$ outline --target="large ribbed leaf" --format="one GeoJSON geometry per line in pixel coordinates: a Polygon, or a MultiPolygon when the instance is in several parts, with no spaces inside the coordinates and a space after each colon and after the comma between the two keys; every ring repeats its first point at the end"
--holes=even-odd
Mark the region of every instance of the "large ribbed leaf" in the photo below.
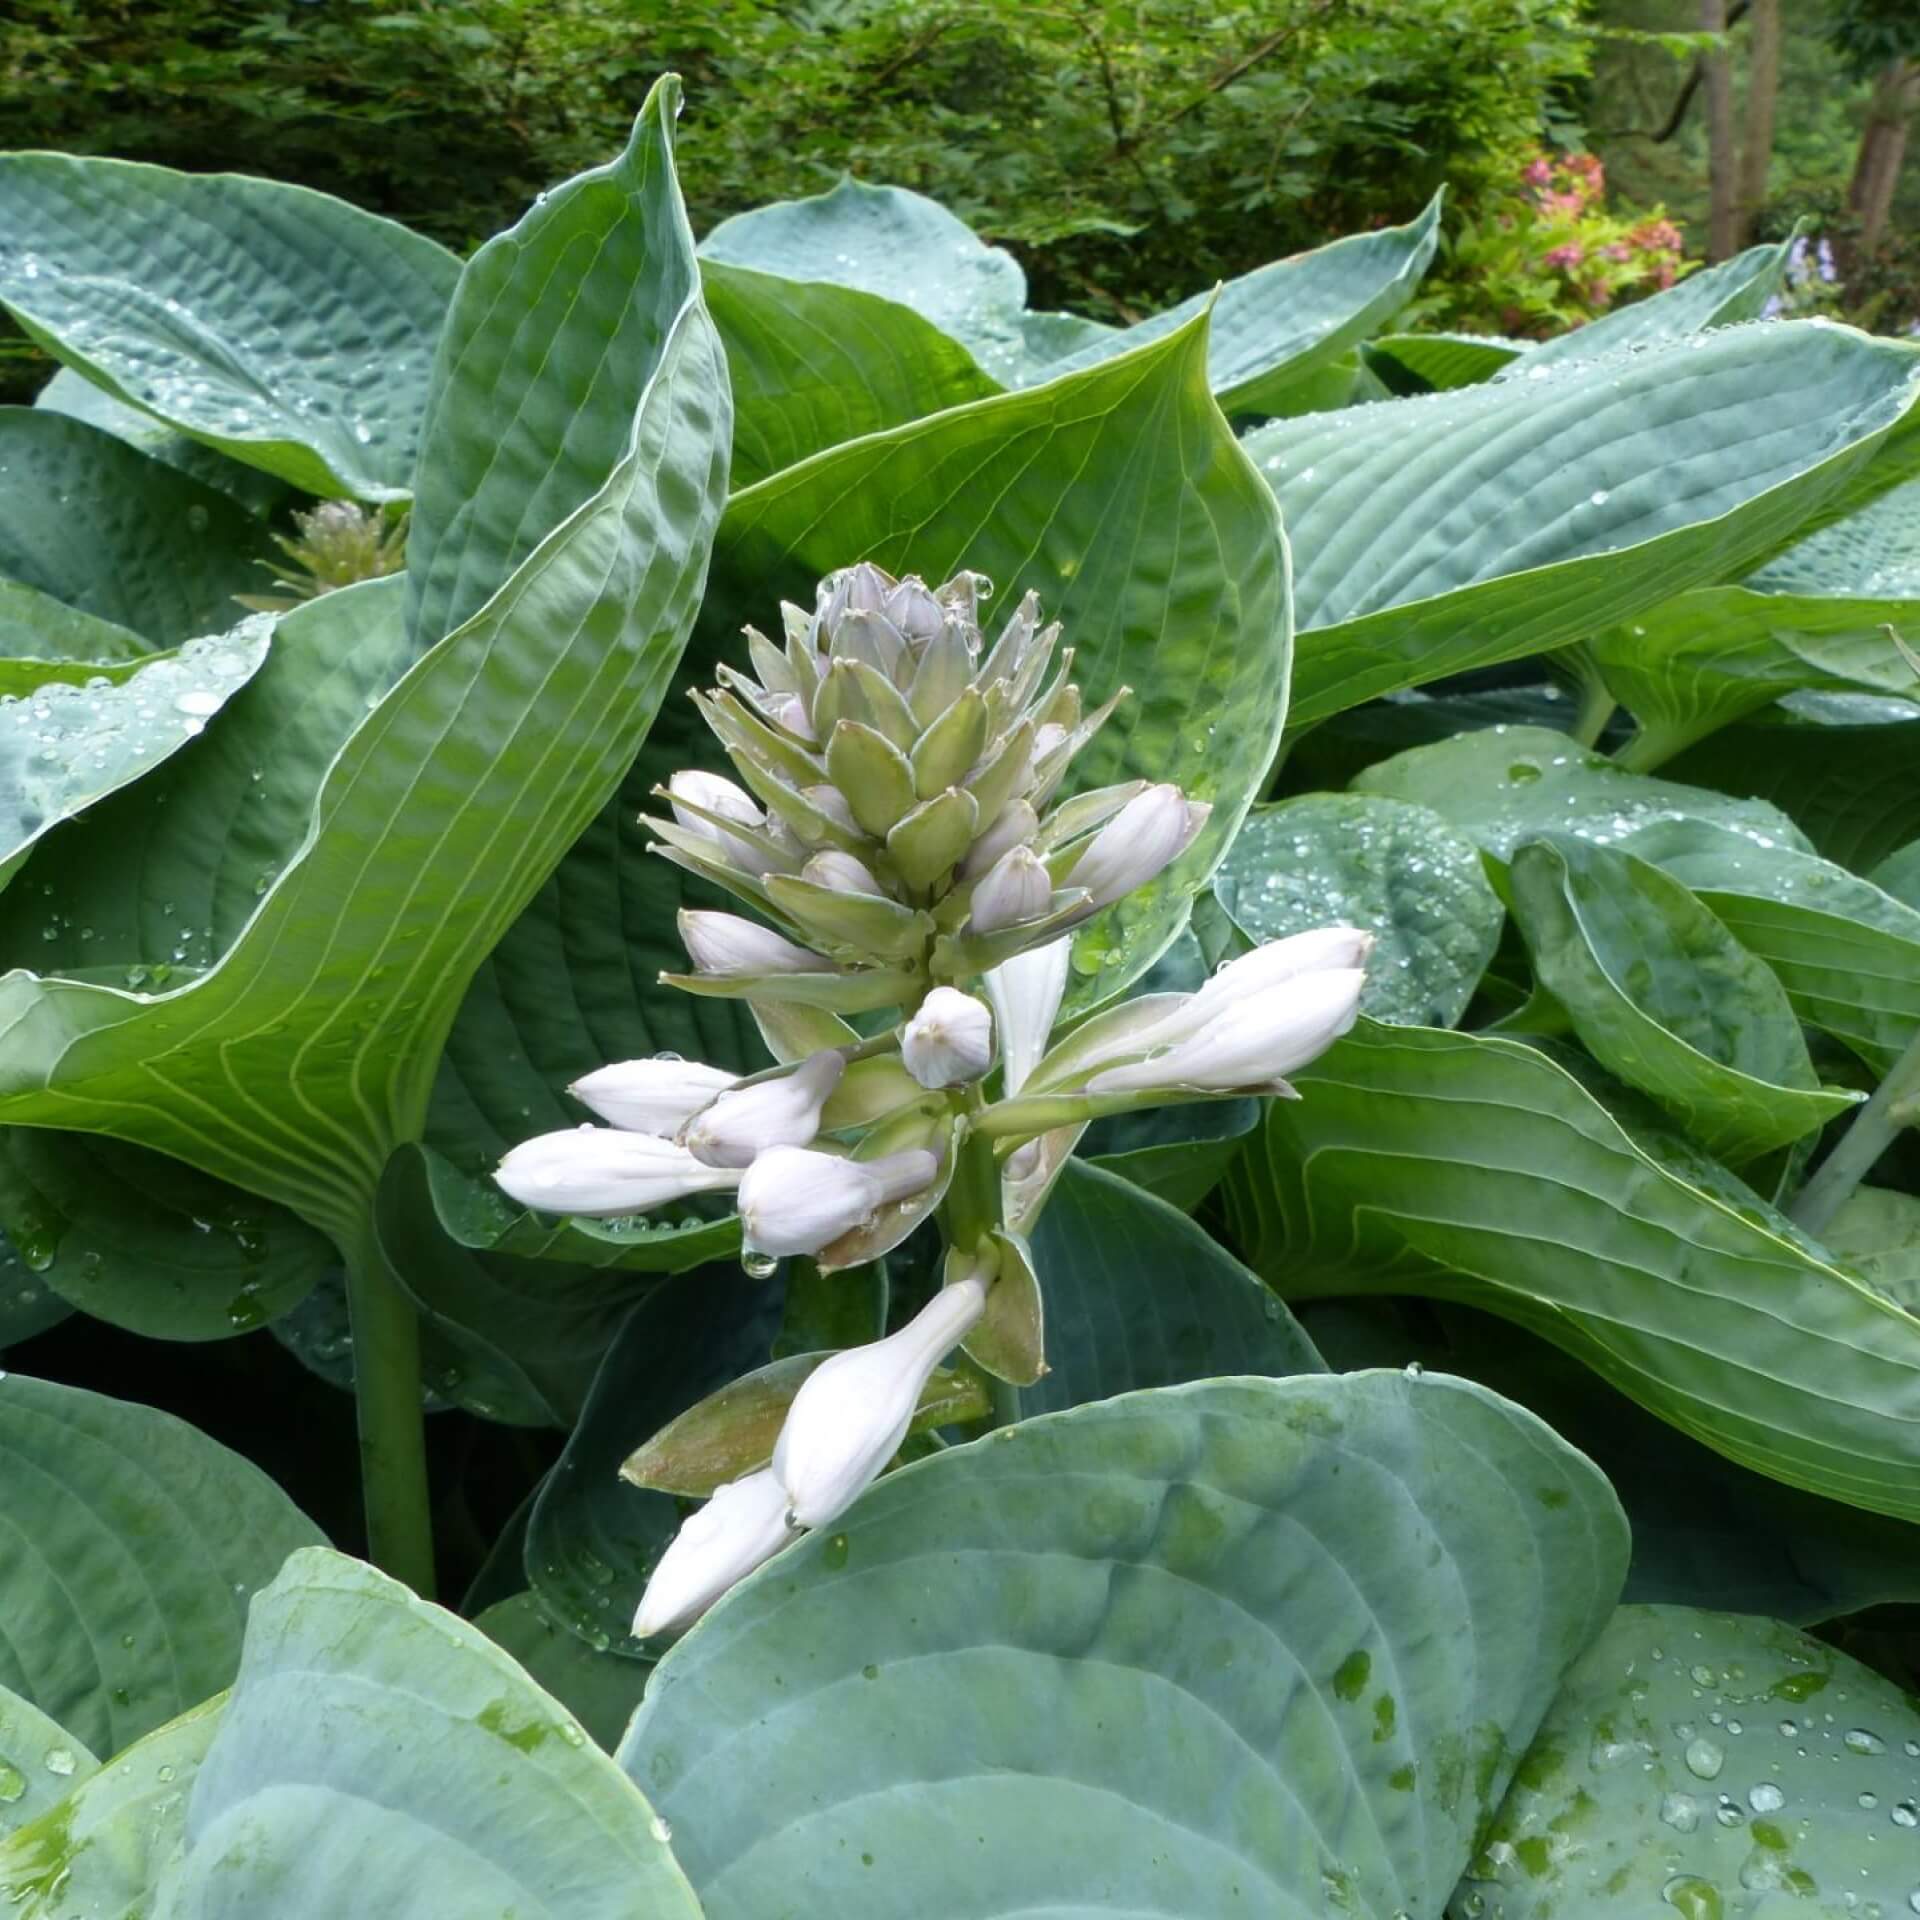
{"type": "Polygon", "coordinates": [[[97,1318],[154,1338],[213,1340],[250,1331],[294,1307],[334,1265],[336,1256],[326,1239],[288,1212],[163,1156],[116,1140],[36,1128],[0,1127],[0,1221],[12,1246],[52,1293],[97,1318]]]}
{"type": "Polygon", "coordinates": [[[1143,1388],[1178,1385],[1222,1375],[1322,1372],[1322,1360],[1280,1299],[1193,1221],[1116,1174],[1071,1159],[1052,1192],[1031,1236],[1033,1262],[1044,1300],[1047,1374],[1035,1384],[1015,1390],[1022,1414],[1049,1412],[1143,1388]]]}
{"type": "Polygon", "coordinates": [[[17,696],[51,680],[81,683],[98,678],[120,681],[154,651],[152,644],[126,627],[70,606],[47,592],[0,577],[0,694],[17,696]]]}
{"type": "Polygon", "coordinates": [[[1680,881],[1642,858],[1568,834],[1524,842],[1514,853],[1510,878],[1515,915],[1541,984],[1565,1011],[1591,1054],[1620,1079],[1648,1094],[1700,1147],[1738,1165],[1814,1132],[1847,1107],[1853,1096],[1822,1090],[1786,991],[1765,964],[1746,951],[1680,881]]]}
{"type": "Polygon", "coordinates": [[[649,1664],[594,1650],[577,1635],[554,1622],[531,1592],[523,1592],[498,1601],[474,1617],[474,1625],[508,1652],[554,1698],[560,1702],[601,1747],[610,1753],[617,1745],[650,1676],[649,1664]]]}
{"type": "Polygon", "coordinates": [[[1771,1620],[1671,1607],[1623,1607],[1570,1673],[1488,1834],[1485,1847],[1449,1910],[1456,1920],[1546,1920],[1549,1915],[1632,1920],[1670,1910],[1687,1920],[1751,1920],[1782,1913],[1886,1915],[1920,1911],[1920,1712],[1890,1681],[1821,1641],[1771,1620]]]}
{"type": "Polygon", "coordinates": [[[1729,328],[1667,345],[1536,369],[1482,386],[1270,424],[1247,438],[1247,449],[1276,491],[1300,567],[1295,587],[1301,644],[1290,715],[1296,728],[1390,690],[1555,646],[1636,614],[1687,588],[1737,575],[1842,492],[1902,419],[1920,385],[1920,350],[1834,328],[1788,324],[1729,328]]]}
{"type": "Polygon", "coordinates": [[[1438,194],[1410,223],[1349,236],[1262,267],[1070,353],[1034,367],[1019,384],[1029,384],[1093,365],[1171,332],[1202,311],[1212,311],[1208,377],[1223,409],[1256,413],[1290,411],[1286,390],[1322,369],[1381,325],[1411,298],[1437,249],[1442,196],[1438,194]]]}
{"type": "Polygon", "coordinates": [[[165,1920],[322,1920],[355,1911],[401,1920],[548,1914],[574,1920],[698,1920],[700,1910],[647,1802],[569,1715],[483,1633],[363,1565],[327,1551],[300,1553],[253,1606],[237,1680],[192,1785],[179,1855],[161,1871],[154,1912],[165,1920]]]}
{"type": "Polygon", "coordinates": [[[85,1746],[30,1701],[0,1685],[0,1887],[7,1887],[4,1836],[36,1819],[97,1771],[99,1762],[85,1746]]]}
{"type": "Polygon", "coordinates": [[[410,489],[427,365],[460,266],[447,250],[405,228],[310,189],[238,175],[196,175],[104,158],[20,152],[0,157],[0,303],[49,351],[114,394],[207,444],[319,494],[389,499],[410,489]]]}
{"type": "Polygon", "coordinates": [[[1780,980],[1800,1018],[1840,1039],[1878,1071],[1886,1071],[1920,1026],[1920,912],[1841,867],[1783,846],[1762,847],[1704,823],[1674,822],[1635,833],[1631,850],[1663,867],[1695,892],[1742,944],[1762,959],[1780,980]]]}
{"type": "Polygon", "coordinates": [[[0,1842],[0,1884],[14,1903],[8,1920],[148,1920],[154,1881],[178,1845],[193,1779],[218,1726],[225,1696],[216,1696],[131,1745],[109,1767],[92,1774],[35,1822],[0,1842]]]}
{"type": "Polygon", "coordinates": [[[1336,923],[1362,927],[1377,937],[1361,1005],[1374,1019],[1450,1026],[1461,1018],[1498,941],[1503,915],[1473,842],[1428,807],[1372,795],[1313,794],[1251,813],[1215,876],[1215,895],[1236,924],[1257,943],[1336,923]]]}
{"type": "Polygon", "coordinates": [[[1798,847],[1806,843],[1786,815],[1763,802],[1736,800],[1708,789],[1631,773],[1604,756],[1581,749],[1565,735],[1544,727],[1497,725],[1397,754],[1362,771],[1353,782],[1357,791],[1423,804],[1444,816],[1493,857],[1506,861],[1519,841],[1549,830],[1613,844],[1639,828],[1666,821],[1708,821],[1761,843],[1798,847]]]}
{"type": "MultiPolygon", "coordinates": [[[[508,239],[533,286],[506,276],[526,299],[506,364],[470,352],[446,376],[450,464],[504,392],[538,416],[599,366],[602,343],[572,316],[597,309],[609,281],[626,296],[664,276],[689,290],[657,361],[630,357],[600,392],[601,411],[619,415],[621,448],[587,497],[579,443],[550,449],[551,469],[530,474],[514,539],[488,558],[487,538],[504,508],[497,481],[477,481],[474,513],[437,550],[463,556],[460,591],[491,596],[465,625],[439,640],[429,604],[416,661],[388,691],[386,678],[410,654],[398,621],[402,581],[376,582],[329,595],[288,616],[256,692],[257,736],[226,728],[225,750],[127,845],[62,861],[49,907],[74,919],[64,888],[93,901],[105,872],[120,876],[109,922],[122,930],[73,964],[152,962],[153,904],[190,890],[199,927],[181,957],[210,968],[169,995],[17,972],[0,982],[0,1118],[131,1137],[288,1205],[341,1238],[357,1238],[387,1152],[420,1128],[441,1036],[471,972],[617,783],[654,713],[694,613],[722,489],[728,425],[719,347],[698,301],[684,219],[665,153],[671,89],[659,89],[635,130],[645,192],[556,194],[508,239]],[[590,254],[592,288],[559,264],[590,254]],[[283,737],[297,743],[290,765],[263,752],[283,737]],[[254,783],[273,798],[236,806],[254,783]],[[534,367],[551,388],[522,388],[534,367]]],[[[449,338],[488,341],[503,318],[500,270],[484,252],[456,300],[449,338]],[[489,305],[487,325],[464,316],[472,300],[489,305]]]]}
{"type": "Polygon", "coordinates": [[[274,1577],[288,1554],[320,1539],[317,1531],[258,1468],[168,1414],[65,1386],[9,1373],[0,1377],[0,1482],[7,1489],[0,1533],[0,1588],[7,1600],[0,1626],[0,1684],[24,1696],[98,1753],[109,1754],[226,1685],[233,1677],[249,1595],[274,1577]]]}
{"type": "Polygon", "coordinates": [[[739,489],[834,445],[998,393],[1001,387],[981,371],[964,348],[909,305],[823,279],[796,280],[708,259],[701,267],[705,298],[726,350],[735,411],[731,484],[739,489]]]}
{"type": "Polygon", "coordinates": [[[1909,600],[1920,599],[1920,478],[1888,489],[1869,505],[1802,538],[1771,559],[1744,582],[1754,590],[1778,594],[1849,594],[1909,600]]]}
{"type": "Polygon", "coordinates": [[[1920,631],[1920,601],[1755,593],[1746,587],[1710,587],[1681,594],[1629,624],[1610,628],[1590,642],[1610,691],[1632,710],[1646,737],[1634,748],[1641,765],[1653,763],[1788,692],[1806,688],[1840,688],[1904,695],[1920,683],[1888,632],[1920,631]]]}
{"type": "Polygon", "coordinates": [[[1562,1670],[1603,1619],[1625,1566],[1625,1530],[1604,1480],[1531,1417],[1468,1383],[1391,1374],[1220,1381],[1133,1394],[1034,1420],[903,1469],[730,1595],[663,1661],[622,1746],[620,1760],[660,1807],[710,1920],[798,1911],[861,1919],[1011,1920],[1014,1915],[1437,1915],[1562,1670]]]}
{"type": "Polygon", "coordinates": [[[1254,1265],[1285,1295],[1420,1292],[1490,1309],[1554,1340],[1661,1417],[1747,1466],[1812,1491],[1902,1518],[1920,1518],[1920,1322],[1797,1236],[1778,1215],[1693,1183],[1639,1146],[1569,1075],[1542,1054],[1508,1040],[1364,1024],[1296,1078],[1303,1099],[1271,1105],[1264,1142],[1248,1148],[1226,1187],[1240,1242],[1254,1265]]]}
{"type": "Polygon", "coordinates": [[[1362,347],[1363,360],[1395,394],[1415,394],[1480,384],[1530,349],[1531,343],[1487,336],[1438,332],[1388,335],[1362,347]]]}
{"type": "Polygon", "coordinates": [[[137,451],[105,431],[51,411],[0,407],[0,574],[163,647],[230,628],[243,616],[236,595],[261,592],[271,579],[259,563],[274,552],[259,521],[229,497],[137,451]]]}

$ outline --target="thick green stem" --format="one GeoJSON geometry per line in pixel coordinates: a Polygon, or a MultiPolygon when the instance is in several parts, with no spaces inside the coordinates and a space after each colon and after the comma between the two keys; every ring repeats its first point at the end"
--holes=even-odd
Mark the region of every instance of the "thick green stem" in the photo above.
{"type": "Polygon", "coordinates": [[[347,1268],[364,1505],[371,1561],[427,1599],[434,1594],[434,1566],[422,1396],[419,1325],[415,1309],[390,1268],[370,1221],[348,1253],[347,1268]]]}
{"type": "Polygon", "coordinates": [[[1664,764],[1691,743],[1694,735],[1669,733],[1644,724],[1611,757],[1614,764],[1629,772],[1647,774],[1664,764]]]}
{"type": "Polygon", "coordinates": [[[1868,1101],[1858,1110],[1842,1137],[1787,1209],[1795,1224],[1817,1238],[1882,1156],[1903,1126],[1920,1122],[1920,1036],[1919,1032],[1868,1101]]]}

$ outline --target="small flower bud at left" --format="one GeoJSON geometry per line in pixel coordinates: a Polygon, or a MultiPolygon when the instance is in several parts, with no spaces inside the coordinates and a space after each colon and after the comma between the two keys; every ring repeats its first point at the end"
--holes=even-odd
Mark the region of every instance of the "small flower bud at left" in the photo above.
{"type": "Polygon", "coordinates": [[[1240,1001],[1174,1046],[1137,1063],[1097,1072],[1087,1083],[1087,1091],[1094,1094],[1134,1092],[1181,1086],[1220,1091],[1275,1085],[1288,1073],[1310,1062],[1353,1026],[1366,974],[1359,968],[1313,972],[1256,998],[1240,1001]]]}
{"type": "Polygon", "coordinates": [[[908,1070],[921,1085],[935,1090],[975,1081],[987,1071],[993,1059],[993,1024],[991,1010],[981,1001],[952,987],[934,987],[901,1032],[901,1056],[908,1070]]]}
{"type": "Polygon", "coordinates": [[[805,1146],[818,1134],[822,1107],[838,1084],[846,1063],[838,1050],[817,1051],[786,1075],[724,1092],[689,1121],[680,1134],[681,1143],[700,1161],[712,1167],[747,1169],[760,1152],[774,1146],[805,1146]]]}
{"type": "Polygon", "coordinates": [[[734,1084],[736,1076],[698,1062],[665,1056],[610,1064],[594,1070],[572,1083],[567,1091],[603,1119],[623,1130],[670,1137],[693,1115],[734,1084]]]}
{"type": "Polygon", "coordinates": [[[986,1281],[972,1276],[944,1288],[900,1331],[880,1341],[831,1356],[804,1381],[792,1403],[776,1445],[772,1470],[785,1488],[793,1518],[808,1528],[829,1525],[873,1482],[899,1448],[933,1368],[979,1321],[986,1302],[986,1281]]]}
{"type": "Polygon", "coordinates": [[[1159,784],[1137,795],[1095,835],[1071,870],[1066,884],[1089,891],[1091,907],[1100,908],[1115,902],[1150,881],[1187,848],[1198,835],[1212,809],[1206,804],[1188,802],[1177,785],[1159,784]]]}
{"type": "Polygon", "coordinates": [[[1009,850],[980,881],[971,898],[969,918],[974,933],[992,933],[1041,918],[1049,911],[1053,887],[1047,868],[1028,846],[1018,845],[1009,850]]]}
{"type": "Polygon", "coordinates": [[[739,1173],[710,1167],[674,1143],[646,1134],[589,1125],[545,1134],[515,1145],[503,1158],[494,1175],[497,1185],[522,1205],[556,1213],[610,1218],[638,1212],[696,1193],[735,1186],[739,1173]]]}
{"type": "Polygon", "coordinates": [[[770,972],[832,972],[832,962],[745,917],[722,912],[682,910],[678,922],[682,940],[697,971],[719,975],[770,972]]]}
{"type": "Polygon", "coordinates": [[[768,1468],[721,1486],[681,1527],[657,1565],[639,1604],[631,1629],[638,1639],[688,1627],[730,1588],[799,1536],[789,1520],[789,1498],[783,1485],[768,1468]]]}
{"type": "Polygon", "coordinates": [[[797,1147],[779,1146],[762,1151],[740,1179],[739,1208],[748,1249],[778,1256],[811,1254],[872,1219],[883,1205],[909,1197],[934,1183],[940,1164],[933,1152],[918,1148],[864,1162],[797,1147]]]}

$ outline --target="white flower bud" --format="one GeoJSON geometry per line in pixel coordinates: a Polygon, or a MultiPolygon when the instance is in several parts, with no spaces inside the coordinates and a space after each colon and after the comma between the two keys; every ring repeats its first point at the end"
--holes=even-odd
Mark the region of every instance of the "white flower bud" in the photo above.
{"type": "Polygon", "coordinates": [[[736,1076],[704,1064],[667,1056],[609,1064],[596,1069],[572,1083],[567,1091],[616,1128],[671,1138],[688,1119],[734,1083],[736,1076]]]}
{"type": "Polygon", "coordinates": [[[715,846],[722,859],[750,873],[761,873],[768,864],[765,855],[752,842],[729,834],[691,809],[695,807],[757,829],[766,828],[766,815],[743,789],[722,776],[691,769],[674,773],[666,787],[673,816],[682,828],[715,846]]]}
{"type": "Polygon", "coordinates": [[[770,700],[768,707],[769,717],[797,738],[812,744],[814,737],[808,707],[801,697],[796,693],[777,696],[770,700]]]}
{"type": "Polygon", "coordinates": [[[1312,973],[1362,968],[1374,944],[1374,935],[1345,925],[1311,930],[1264,944],[1221,967],[1206,984],[1155,1025],[1130,1037],[1130,1052],[1176,1044],[1241,1003],[1264,996],[1312,973]]]}
{"type": "Polygon", "coordinates": [[[980,881],[970,899],[969,916],[973,932],[981,934],[996,932],[1041,918],[1048,912],[1052,897],[1052,882],[1047,868],[1028,846],[1017,845],[1010,849],[980,881]]]}
{"type": "Polygon", "coordinates": [[[1208,804],[1188,802],[1178,787],[1164,782],[1137,795],[1095,835],[1071,870],[1067,884],[1088,890],[1093,908],[1108,906],[1151,880],[1187,848],[1197,836],[1212,810],[1208,804]]]}
{"type": "Polygon", "coordinates": [[[801,870],[800,879],[840,892],[886,897],[884,887],[866,866],[854,856],[839,850],[829,850],[813,856],[801,870]]]}
{"type": "Polygon", "coordinates": [[[931,1185],[940,1170],[935,1154],[919,1148],[864,1162],[784,1145],[760,1153],[740,1179],[739,1206],[746,1245],[754,1251],[781,1256],[813,1253],[870,1220],[883,1205],[908,1197],[931,1185]]]}
{"type": "Polygon", "coordinates": [[[641,1639],[689,1626],[730,1588],[799,1536],[789,1520],[789,1495],[772,1470],[764,1469],[717,1488],[709,1500],[682,1525],[654,1570],[634,1618],[632,1632],[641,1639]]]}
{"type": "Polygon", "coordinates": [[[1045,1053],[1066,984],[1071,946],[1070,938],[1062,938],[1017,955],[982,975],[982,984],[996,1016],[1006,1094],[1017,1094],[1045,1053]]]}
{"type": "Polygon", "coordinates": [[[937,1089],[963,1084],[980,1078],[991,1065],[993,1054],[993,1020],[988,1005],[952,987],[935,987],[901,1031],[901,1056],[909,1072],[924,1088],[937,1089]]]}
{"type": "Polygon", "coordinates": [[[698,972],[722,975],[773,972],[832,972],[833,964],[825,958],[744,917],[723,912],[682,910],[678,917],[679,930],[692,963],[698,972]]]}
{"type": "Polygon", "coordinates": [[[776,1445],[772,1471],[785,1488],[793,1519],[810,1528],[834,1521],[882,1471],[906,1435],[926,1383],[939,1361],[978,1323],[986,1302],[986,1283],[971,1276],[941,1290],[908,1325],[886,1339],[831,1356],[804,1381],[792,1403],[776,1445]]]}
{"type": "Polygon", "coordinates": [[[819,813],[823,814],[851,836],[861,832],[844,794],[835,786],[823,783],[801,788],[801,794],[819,813]]]}
{"type": "Polygon", "coordinates": [[[1182,1086],[1221,1091],[1282,1084],[1286,1074],[1311,1061],[1354,1025],[1365,974],[1358,967],[1313,972],[1264,995],[1238,1001],[1170,1048],[1135,1064],[1100,1071],[1086,1083],[1091,1094],[1132,1092],[1182,1086]]]}
{"type": "Polygon", "coordinates": [[[975,841],[960,869],[962,880],[974,880],[989,870],[1013,847],[1030,841],[1039,830],[1039,820],[1031,804],[1022,798],[1008,804],[990,828],[975,841]]]}
{"type": "Polygon", "coordinates": [[[698,1192],[731,1187],[740,1179],[738,1173],[707,1166],[675,1143],[647,1134],[586,1125],[550,1133],[519,1143],[504,1156],[493,1177],[500,1187],[522,1205],[556,1213],[609,1218],[639,1212],[698,1192]]]}
{"type": "Polygon", "coordinates": [[[775,1146],[805,1146],[818,1134],[822,1107],[838,1084],[846,1063],[839,1051],[825,1050],[815,1053],[783,1076],[723,1092],[684,1126],[680,1141],[700,1162],[713,1167],[746,1169],[760,1152],[775,1146]]]}

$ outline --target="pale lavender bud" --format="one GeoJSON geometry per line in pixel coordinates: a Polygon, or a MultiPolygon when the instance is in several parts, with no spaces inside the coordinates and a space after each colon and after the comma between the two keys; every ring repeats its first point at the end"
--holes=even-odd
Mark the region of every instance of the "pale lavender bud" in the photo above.
{"type": "Polygon", "coordinates": [[[1311,1061],[1354,1025],[1365,976],[1360,968],[1337,968],[1308,974],[1270,993],[1237,1002],[1171,1047],[1135,1064],[1099,1071],[1087,1082],[1087,1091],[1095,1095],[1181,1087],[1218,1091],[1276,1086],[1288,1073],[1311,1061]]]}
{"type": "Polygon", "coordinates": [[[709,1066],[670,1055],[610,1064],[594,1070],[572,1083],[567,1091],[616,1128],[671,1138],[688,1119],[734,1083],[737,1076],[709,1066]]]}
{"type": "Polygon", "coordinates": [[[738,1172],[710,1167],[673,1142],[642,1133],[589,1125],[542,1135],[517,1144],[503,1158],[494,1174],[497,1185],[522,1205],[560,1214],[613,1217],[639,1212],[700,1192],[733,1187],[740,1179],[738,1172]]]}
{"type": "Polygon", "coordinates": [[[991,827],[975,841],[960,869],[960,878],[970,881],[987,872],[1013,847],[1029,842],[1039,830],[1040,822],[1032,806],[1023,798],[1007,804],[991,827]]]}
{"type": "Polygon", "coordinates": [[[816,1052],[785,1075],[725,1091],[688,1122],[680,1136],[681,1143],[704,1165],[741,1169],[749,1167],[760,1152],[774,1146],[804,1146],[818,1135],[822,1107],[839,1083],[845,1067],[844,1055],[832,1049],[816,1052]]]}
{"type": "Polygon", "coordinates": [[[939,1089],[978,1080],[991,1065],[993,1052],[993,1020],[988,1005],[956,989],[944,986],[933,988],[901,1032],[901,1056],[909,1072],[924,1088],[939,1089]]]}
{"type": "Polygon", "coordinates": [[[653,1572],[633,1621],[632,1633],[640,1639],[687,1627],[738,1582],[799,1536],[789,1519],[789,1495],[770,1468],[721,1486],[680,1528],[653,1572]]]}
{"type": "Polygon", "coordinates": [[[821,852],[809,860],[801,870],[800,879],[843,893],[885,896],[885,889],[869,869],[853,855],[834,849],[821,852]]]}
{"type": "Polygon", "coordinates": [[[994,1011],[999,1038],[1006,1094],[1017,1094],[1044,1055],[1065,989],[1071,946],[1070,938],[1062,938],[1014,956],[982,975],[982,984],[994,1011]]]}
{"type": "Polygon", "coordinates": [[[845,796],[837,787],[830,784],[817,784],[800,789],[802,796],[817,810],[851,836],[861,832],[845,796]]]}
{"type": "Polygon", "coordinates": [[[776,1445],[772,1470],[785,1489],[792,1518],[805,1527],[825,1526],[841,1515],[887,1465],[905,1437],[927,1381],[943,1357],[970,1332],[985,1310],[986,1284],[980,1277],[969,1277],[942,1289],[909,1324],[886,1339],[833,1355],[807,1378],[794,1398],[776,1445]]]}
{"type": "Polygon", "coordinates": [[[931,1151],[914,1149],[864,1162],[784,1145],[761,1153],[740,1179],[739,1207],[747,1247],[758,1252],[782,1256],[813,1253],[872,1219],[882,1206],[922,1191],[938,1177],[939,1160],[931,1151]]]}
{"type": "Polygon", "coordinates": [[[677,918],[682,940],[697,972],[720,975],[774,972],[832,972],[832,962],[745,917],[717,911],[682,910],[677,918]]]}
{"type": "Polygon", "coordinates": [[[1092,908],[1108,906],[1150,881],[1186,849],[1200,832],[1212,809],[1208,804],[1189,802],[1177,786],[1165,783],[1150,787],[1135,797],[1094,836],[1073,867],[1068,884],[1088,891],[1092,908]]]}
{"type": "Polygon", "coordinates": [[[1009,850],[979,882],[970,899],[969,916],[973,932],[980,934],[992,933],[1041,918],[1050,910],[1053,884],[1047,868],[1028,846],[1018,845],[1009,850]]]}

